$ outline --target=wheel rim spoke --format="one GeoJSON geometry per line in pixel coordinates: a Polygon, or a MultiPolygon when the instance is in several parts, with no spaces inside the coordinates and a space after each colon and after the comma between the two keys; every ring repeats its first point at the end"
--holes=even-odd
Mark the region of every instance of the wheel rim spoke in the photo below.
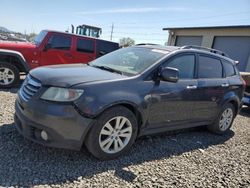
{"type": "Polygon", "coordinates": [[[131,127],[126,127],[128,128],[123,129],[119,132],[123,133],[121,134],[132,131],[131,127]]]}
{"type": "Polygon", "coordinates": [[[103,147],[108,143],[113,140],[109,137],[108,138],[101,142],[101,147],[103,147]]]}
{"type": "Polygon", "coordinates": [[[6,78],[3,79],[4,83],[4,84],[8,84],[9,82],[10,81],[6,78]]]}
{"type": "Polygon", "coordinates": [[[110,132],[114,131],[114,129],[109,122],[107,123],[106,123],[105,127],[109,129],[109,131],[112,131],[110,132]]]}
{"type": "Polygon", "coordinates": [[[11,78],[14,78],[14,75],[10,74],[6,77],[13,79],[11,78]]]}
{"type": "Polygon", "coordinates": [[[116,120],[115,129],[119,129],[120,125],[120,122],[122,118],[121,117],[117,117],[116,120]]]}
{"type": "Polygon", "coordinates": [[[117,140],[119,144],[120,147],[123,147],[124,145],[124,144],[120,138],[119,136],[118,139],[119,140],[117,140]]]}
{"type": "Polygon", "coordinates": [[[125,133],[118,135],[121,137],[126,137],[126,138],[130,137],[131,133],[125,133]]]}
{"type": "Polygon", "coordinates": [[[116,140],[114,140],[114,149],[116,152],[119,148],[118,145],[118,141],[116,140]]]}
{"type": "Polygon", "coordinates": [[[119,129],[121,129],[125,124],[127,120],[126,120],[124,117],[120,123],[119,129]]]}
{"type": "Polygon", "coordinates": [[[10,70],[6,68],[5,68],[3,72],[3,73],[8,74],[10,70]]]}
{"type": "Polygon", "coordinates": [[[103,129],[101,132],[102,135],[111,135],[112,133],[113,132],[103,129]]]}
{"type": "Polygon", "coordinates": [[[108,143],[109,144],[106,144],[104,148],[105,150],[109,150],[111,145],[112,145],[113,141],[111,138],[108,143]]]}

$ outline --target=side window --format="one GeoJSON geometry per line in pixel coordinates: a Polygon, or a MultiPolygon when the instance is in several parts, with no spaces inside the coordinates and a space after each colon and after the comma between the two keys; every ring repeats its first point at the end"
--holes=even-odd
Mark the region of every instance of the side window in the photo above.
{"type": "Polygon", "coordinates": [[[233,65],[231,65],[233,64],[225,60],[222,60],[225,74],[226,77],[234,76],[235,74],[235,70],[233,65]]]}
{"type": "Polygon", "coordinates": [[[62,35],[52,35],[49,40],[48,43],[52,46],[49,48],[55,49],[66,50],[70,50],[71,46],[71,37],[66,36],[62,35]]]}
{"type": "Polygon", "coordinates": [[[94,42],[93,40],[83,39],[77,39],[77,51],[81,52],[90,53],[94,53],[94,42]]]}
{"type": "Polygon", "coordinates": [[[199,58],[198,73],[198,77],[201,78],[222,78],[222,66],[220,60],[213,58],[205,56],[200,55],[199,58]]]}
{"type": "Polygon", "coordinates": [[[195,56],[193,55],[184,55],[175,58],[171,60],[170,61],[170,62],[166,64],[167,67],[171,67],[176,68],[179,70],[179,78],[182,79],[192,79],[194,77],[195,63],[195,56]]]}

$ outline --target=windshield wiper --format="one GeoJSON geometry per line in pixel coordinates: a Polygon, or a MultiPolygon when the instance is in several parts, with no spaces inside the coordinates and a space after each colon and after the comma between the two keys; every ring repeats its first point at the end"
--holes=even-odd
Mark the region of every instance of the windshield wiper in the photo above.
{"type": "Polygon", "coordinates": [[[101,66],[93,65],[89,64],[89,65],[100,69],[110,71],[108,72],[113,72],[123,75],[123,72],[112,68],[107,66],[101,66]]]}

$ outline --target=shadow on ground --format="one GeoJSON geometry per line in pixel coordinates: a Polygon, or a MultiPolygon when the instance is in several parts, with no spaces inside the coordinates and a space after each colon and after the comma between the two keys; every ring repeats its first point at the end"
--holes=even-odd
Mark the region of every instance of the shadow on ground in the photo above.
{"type": "Polygon", "coordinates": [[[250,107],[244,106],[243,107],[240,112],[239,114],[245,117],[250,117],[250,107]]]}
{"type": "Polygon", "coordinates": [[[21,86],[25,78],[21,78],[20,83],[17,85],[11,88],[0,88],[0,92],[4,92],[17,93],[21,86]]]}
{"type": "Polygon", "coordinates": [[[99,161],[91,156],[84,147],[81,152],[49,148],[38,145],[23,138],[16,130],[13,124],[6,124],[0,127],[0,186],[25,186],[59,184],[67,182],[72,182],[80,177],[85,178],[89,178],[97,174],[110,170],[115,170],[115,176],[131,183],[136,177],[134,173],[123,167],[127,167],[143,163],[147,161],[152,161],[164,158],[168,158],[174,155],[177,156],[190,151],[196,150],[200,148],[204,149],[214,145],[222,144],[233,136],[234,132],[231,131],[227,134],[223,136],[219,136],[208,133],[202,128],[194,129],[181,132],[149,137],[145,137],[138,140],[128,154],[112,161],[99,161]]]}

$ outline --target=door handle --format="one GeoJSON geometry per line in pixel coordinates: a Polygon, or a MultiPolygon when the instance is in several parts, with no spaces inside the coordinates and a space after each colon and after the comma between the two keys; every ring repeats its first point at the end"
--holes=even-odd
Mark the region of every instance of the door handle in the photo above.
{"type": "Polygon", "coordinates": [[[197,89],[197,86],[195,85],[189,85],[185,88],[190,89],[197,89]]]}
{"type": "Polygon", "coordinates": [[[221,84],[221,87],[229,87],[229,84],[228,83],[225,83],[221,84]]]}

